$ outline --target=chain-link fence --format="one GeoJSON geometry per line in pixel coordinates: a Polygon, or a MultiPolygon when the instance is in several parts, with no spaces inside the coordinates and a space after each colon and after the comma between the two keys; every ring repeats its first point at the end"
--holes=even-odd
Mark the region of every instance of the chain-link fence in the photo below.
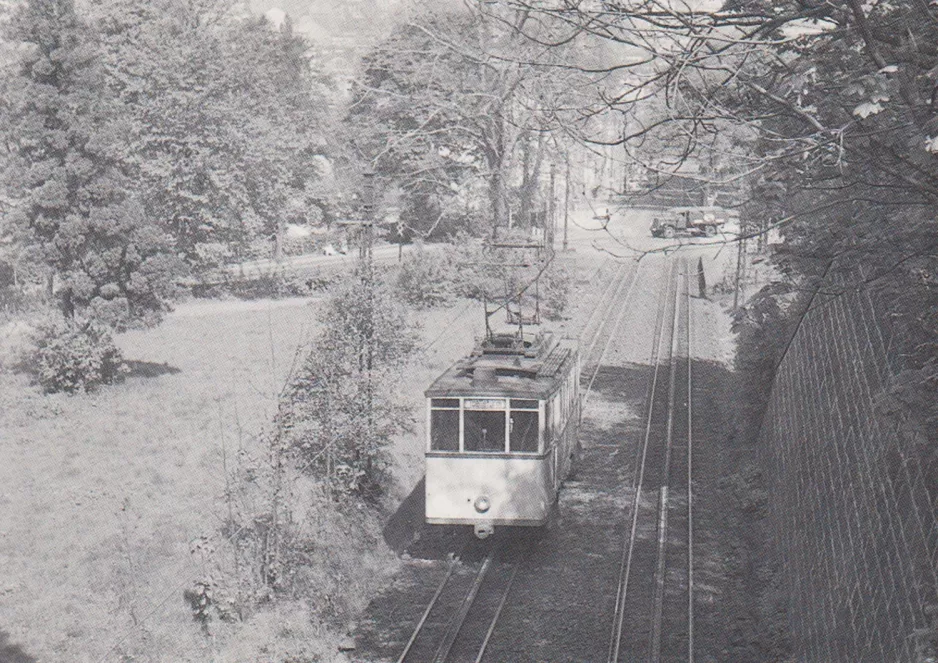
{"type": "Polygon", "coordinates": [[[769,478],[774,545],[790,600],[789,617],[795,660],[814,662],[934,661],[934,606],[938,603],[938,487],[929,484],[910,446],[887,419],[877,413],[877,399],[901,367],[899,353],[892,349],[891,334],[867,293],[846,287],[844,293],[817,297],[783,358],[774,383],[760,438],[769,478]]]}

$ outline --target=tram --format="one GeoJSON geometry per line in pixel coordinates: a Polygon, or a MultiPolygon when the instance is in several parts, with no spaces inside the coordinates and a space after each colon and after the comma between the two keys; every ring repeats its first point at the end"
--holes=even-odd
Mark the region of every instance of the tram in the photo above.
{"type": "Polygon", "coordinates": [[[580,417],[580,365],[575,341],[556,339],[549,331],[532,334],[520,330],[510,333],[488,334],[469,356],[455,363],[426,389],[427,410],[426,485],[426,522],[430,524],[471,525],[479,539],[493,534],[495,526],[542,526],[547,523],[562,481],[569,475],[579,454],[578,433],[580,417]]]}

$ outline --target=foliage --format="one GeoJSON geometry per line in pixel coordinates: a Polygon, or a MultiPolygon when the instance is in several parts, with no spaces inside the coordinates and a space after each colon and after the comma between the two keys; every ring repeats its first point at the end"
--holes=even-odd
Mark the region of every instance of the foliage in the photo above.
{"type": "MultiPolygon", "coordinates": [[[[445,264],[453,266],[453,290],[460,296],[488,302],[492,308],[505,305],[509,300],[515,310],[519,299],[525,316],[533,315],[536,304],[541,315],[548,320],[560,320],[567,305],[573,276],[556,256],[548,261],[540,250],[493,247],[465,236],[459,236],[446,250],[445,264]]],[[[530,242],[530,234],[521,231],[503,233],[499,240],[521,243],[530,242]]]]}
{"type": "Polygon", "coordinates": [[[452,266],[456,273],[455,282],[456,294],[463,297],[482,300],[487,292],[494,293],[504,288],[501,284],[505,277],[504,270],[500,270],[495,267],[492,260],[487,257],[483,242],[465,233],[460,233],[455,237],[453,242],[445,247],[444,251],[446,263],[452,266]]]}
{"type": "Polygon", "coordinates": [[[741,407],[737,425],[743,430],[742,439],[755,439],[758,434],[758,427],[767,406],[775,372],[782,358],[798,317],[804,309],[804,297],[794,296],[784,284],[766,287],[737,311],[732,330],[738,335],[738,347],[736,357],[736,368],[739,372],[744,396],[740,403],[741,407]]]}
{"type": "Polygon", "coordinates": [[[21,6],[10,26],[9,38],[24,45],[15,78],[6,82],[9,96],[1,110],[2,129],[17,164],[6,172],[5,190],[16,202],[9,216],[14,238],[31,246],[58,277],[57,293],[64,316],[90,315],[119,329],[132,324],[155,322],[166,309],[177,264],[165,231],[149,220],[133,188],[126,156],[126,130],[118,105],[108,91],[94,34],[80,21],[70,0],[33,0],[21,6]]]}
{"type": "Polygon", "coordinates": [[[302,273],[284,268],[276,268],[251,277],[242,277],[226,274],[220,283],[194,284],[192,291],[196,297],[213,298],[232,296],[243,300],[266,299],[280,299],[290,297],[303,297],[326,290],[336,277],[331,275],[312,273],[302,273]]]}
{"type": "Polygon", "coordinates": [[[330,494],[338,498],[375,499],[386,489],[388,479],[383,451],[392,436],[408,428],[409,415],[396,401],[394,388],[405,361],[415,347],[415,333],[395,299],[391,288],[366,267],[360,277],[339,286],[325,309],[325,327],[306,360],[300,374],[290,387],[287,397],[289,405],[282,413],[282,426],[290,432],[288,439],[306,470],[324,482],[330,494]]]}
{"type": "Polygon", "coordinates": [[[213,620],[249,620],[259,605],[274,599],[309,600],[318,615],[328,618],[362,608],[364,597],[344,586],[343,577],[381,564],[380,530],[374,509],[361,509],[362,502],[378,500],[388,485],[384,449],[392,436],[407,429],[410,415],[396,400],[394,387],[417,339],[385,280],[366,265],[351,280],[338,284],[324,310],[325,327],[312,345],[299,348],[289,380],[281,393],[272,429],[260,440],[262,452],[253,454],[241,448],[231,456],[223,446],[227,514],[222,531],[224,555],[213,537],[201,539],[193,547],[193,554],[217,571],[198,579],[183,595],[194,616],[208,635],[213,620]]]}
{"type": "Polygon", "coordinates": [[[212,265],[198,248],[205,243],[223,244],[228,253],[215,257],[223,261],[242,254],[242,247],[258,236],[281,238],[284,222],[307,204],[295,204],[306,197],[306,187],[317,175],[313,157],[322,152],[327,132],[323,131],[326,86],[312,75],[304,41],[293,34],[288,20],[279,31],[264,20],[236,15],[233,3],[192,0],[122,0],[98,5],[95,14],[102,29],[108,65],[108,84],[123,103],[128,120],[134,162],[149,212],[168,225],[178,248],[197,266],[212,265]]]}
{"type": "Polygon", "coordinates": [[[542,274],[539,281],[539,296],[541,300],[540,309],[543,316],[548,320],[560,320],[567,306],[571,287],[572,275],[562,264],[555,259],[542,274]]]}
{"type": "Polygon", "coordinates": [[[192,611],[194,620],[198,622],[205,633],[209,633],[209,623],[211,618],[213,605],[213,590],[211,580],[201,580],[195,582],[192,588],[184,590],[183,597],[192,611]]]}
{"type": "Polygon", "coordinates": [[[470,225],[478,233],[490,233],[494,227],[507,228],[511,207],[520,207],[520,217],[525,219],[543,193],[541,179],[548,153],[548,129],[551,124],[553,92],[567,81],[570,75],[520,62],[531,46],[514,37],[509,26],[498,21],[487,21],[478,12],[448,11],[425,5],[419,18],[404,23],[364,58],[348,118],[355,145],[382,177],[402,190],[401,217],[411,237],[451,236],[456,227],[470,225]],[[514,187],[516,173],[521,175],[520,186],[514,187]]]}
{"type": "MultiPolygon", "coordinates": [[[[620,13],[604,5],[541,3],[534,0],[507,0],[519,17],[517,32],[540,44],[607,46],[610,62],[588,71],[597,81],[596,94],[570,103],[583,116],[626,122],[627,130],[614,140],[633,155],[645,148],[648,169],[688,172],[711,185],[747,179],[751,192],[745,211],[756,233],[777,227],[785,241],[775,259],[786,280],[783,288],[760,295],[747,312],[770,341],[748,334],[755,355],[764,343],[774,343],[772,326],[764,326],[762,316],[774,317],[769,298],[781,312],[791,291],[834,295],[855,289],[869,296],[901,360],[904,394],[892,401],[919,423],[903,430],[933,430],[929,414],[913,405],[933,396],[931,379],[907,379],[938,361],[938,14],[933,4],[849,0],[845,3],[733,0],[716,11],[660,12],[657,7],[640,3],[620,13]]],[[[568,131],[586,142],[609,144],[602,131],[585,131],[570,121],[568,131]]],[[[782,316],[797,325],[799,312],[794,309],[782,316]]]]}
{"type": "Polygon", "coordinates": [[[404,260],[397,275],[395,286],[400,298],[415,307],[425,309],[446,304],[452,300],[455,294],[456,284],[455,285],[456,272],[452,264],[443,252],[429,251],[419,244],[417,250],[408,254],[404,260]]]}
{"type": "Polygon", "coordinates": [[[121,352],[114,344],[108,331],[100,325],[93,322],[79,322],[74,319],[48,325],[40,330],[33,359],[33,367],[38,381],[45,393],[91,391],[102,385],[111,384],[123,376],[125,369],[121,352]]]}

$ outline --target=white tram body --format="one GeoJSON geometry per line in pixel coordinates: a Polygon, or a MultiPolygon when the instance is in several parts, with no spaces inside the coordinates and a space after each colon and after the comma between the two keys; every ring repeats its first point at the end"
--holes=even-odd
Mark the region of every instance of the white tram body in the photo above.
{"type": "Polygon", "coordinates": [[[551,333],[532,336],[508,334],[492,336],[439,377],[427,390],[426,521],[431,524],[472,524],[478,537],[488,536],[496,525],[541,526],[547,522],[561,483],[569,473],[578,450],[577,437],[580,413],[579,356],[574,341],[555,341],[551,333]]]}

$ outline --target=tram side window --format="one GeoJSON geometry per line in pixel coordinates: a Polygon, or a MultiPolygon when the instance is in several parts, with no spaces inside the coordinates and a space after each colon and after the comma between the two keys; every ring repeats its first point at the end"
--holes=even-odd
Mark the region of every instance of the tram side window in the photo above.
{"type": "Polygon", "coordinates": [[[539,441],[539,402],[535,399],[510,399],[509,429],[509,451],[514,452],[537,452],[539,441]]]}
{"type": "Polygon", "coordinates": [[[464,451],[482,451],[501,452],[505,451],[506,419],[504,410],[472,410],[466,409],[464,413],[464,451]]]}
{"type": "Polygon", "coordinates": [[[431,449],[439,451],[459,451],[459,399],[432,399],[431,406],[431,449]]]}
{"type": "Polygon", "coordinates": [[[510,415],[510,431],[509,436],[511,452],[538,452],[538,411],[513,411],[510,415]]]}

